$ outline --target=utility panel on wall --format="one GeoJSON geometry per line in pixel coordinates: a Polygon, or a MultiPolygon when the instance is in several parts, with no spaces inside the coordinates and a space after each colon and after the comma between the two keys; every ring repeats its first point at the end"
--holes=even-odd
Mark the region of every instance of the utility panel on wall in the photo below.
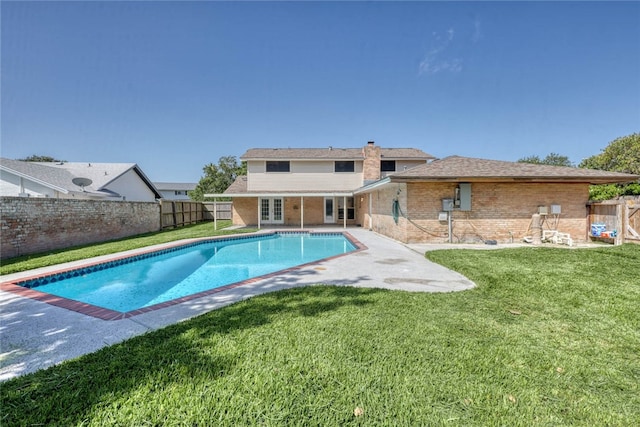
{"type": "Polygon", "coordinates": [[[462,211],[471,211],[471,183],[460,183],[458,186],[459,190],[458,194],[459,200],[459,209],[462,211]]]}

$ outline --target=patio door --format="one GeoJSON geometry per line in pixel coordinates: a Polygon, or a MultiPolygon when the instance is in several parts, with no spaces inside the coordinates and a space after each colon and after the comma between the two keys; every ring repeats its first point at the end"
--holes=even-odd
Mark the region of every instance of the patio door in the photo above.
{"type": "Polygon", "coordinates": [[[324,222],[327,223],[335,223],[334,210],[334,198],[332,197],[325,197],[324,200],[324,222]]]}
{"type": "Polygon", "coordinates": [[[284,224],[283,211],[283,198],[262,198],[260,206],[261,223],[268,224],[284,224]]]}

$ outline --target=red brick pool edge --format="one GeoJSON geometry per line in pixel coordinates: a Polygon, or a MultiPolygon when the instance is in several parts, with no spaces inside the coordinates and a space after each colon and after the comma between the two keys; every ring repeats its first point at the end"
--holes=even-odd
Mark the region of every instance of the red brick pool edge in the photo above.
{"type": "MultiPolygon", "coordinates": [[[[196,299],[222,292],[231,289],[281,275],[337,258],[349,255],[368,248],[348,232],[340,232],[357,248],[353,251],[314,261],[234,283],[142,308],[126,312],[120,312],[69,299],[27,288],[16,284],[21,282],[75,270],[81,268],[126,258],[133,255],[116,255],[112,258],[102,260],[98,262],[89,262],[85,265],[76,266],[66,269],[57,270],[16,280],[0,283],[0,290],[8,292],[72,311],[103,320],[110,321],[130,318],[145,313],[162,309],[196,299]]],[[[324,234],[320,232],[313,233],[306,230],[287,230],[279,231],[285,233],[299,233],[324,234]]],[[[231,235],[218,238],[205,238],[196,240],[215,240],[232,238],[231,235]]],[[[142,250],[135,255],[153,252],[160,249],[155,249],[142,250]]],[[[186,244],[175,242],[164,248],[176,247],[186,244]]],[[[268,234],[280,232],[277,230],[272,230],[268,234]]]]}

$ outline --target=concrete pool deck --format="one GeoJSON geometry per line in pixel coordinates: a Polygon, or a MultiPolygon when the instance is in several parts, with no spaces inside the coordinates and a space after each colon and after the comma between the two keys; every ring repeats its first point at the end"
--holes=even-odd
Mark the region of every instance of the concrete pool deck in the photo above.
{"type": "MultiPolygon", "coordinates": [[[[322,228],[318,231],[346,231],[366,246],[365,250],[307,265],[219,292],[120,320],[104,320],[8,292],[0,291],[0,381],[18,376],[51,366],[147,332],[152,331],[263,293],[317,284],[389,289],[416,292],[450,292],[474,288],[474,283],[457,273],[429,261],[424,257],[425,245],[406,245],[362,228],[322,228]]],[[[0,283],[34,275],[33,271],[0,276],[0,283]]],[[[60,265],[38,270],[39,273],[61,270],[60,265]]],[[[95,259],[69,263],[67,267],[76,267],[95,259]]],[[[97,258],[105,261],[114,256],[97,258]]]]}

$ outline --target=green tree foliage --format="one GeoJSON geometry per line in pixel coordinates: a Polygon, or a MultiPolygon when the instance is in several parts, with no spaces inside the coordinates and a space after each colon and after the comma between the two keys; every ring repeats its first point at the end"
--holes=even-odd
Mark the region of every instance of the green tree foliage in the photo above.
{"type": "Polygon", "coordinates": [[[636,174],[640,174],[640,133],[635,133],[628,136],[618,138],[613,141],[599,154],[585,159],[580,163],[579,167],[584,168],[595,169],[636,174]]]}
{"type": "Polygon", "coordinates": [[[522,158],[518,159],[518,162],[523,163],[527,163],[547,165],[561,166],[572,167],[573,165],[569,158],[556,153],[550,153],[543,159],[535,155],[522,158]]]}
{"type": "Polygon", "coordinates": [[[203,167],[204,176],[200,180],[195,189],[189,193],[191,198],[197,201],[201,201],[205,200],[204,194],[213,193],[223,193],[235,180],[239,176],[246,175],[247,166],[245,162],[238,163],[236,156],[225,156],[220,158],[217,165],[212,163],[203,167]]]}
{"type": "MultiPolygon", "coordinates": [[[[635,133],[630,135],[618,138],[611,142],[600,154],[592,156],[583,160],[578,167],[634,174],[640,175],[640,133],[635,133]]],[[[626,195],[640,195],[640,182],[625,184],[613,184],[595,185],[590,187],[590,199],[597,201],[605,200],[626,195]]]]}
{"type": "Polygon", "coordinates": [[[53,158],[54,157],[39,155],[32,155],[22,159],[17,159],[21,161],[34,162],[62,162],[62,160],[58,160],[53,158]]]}

